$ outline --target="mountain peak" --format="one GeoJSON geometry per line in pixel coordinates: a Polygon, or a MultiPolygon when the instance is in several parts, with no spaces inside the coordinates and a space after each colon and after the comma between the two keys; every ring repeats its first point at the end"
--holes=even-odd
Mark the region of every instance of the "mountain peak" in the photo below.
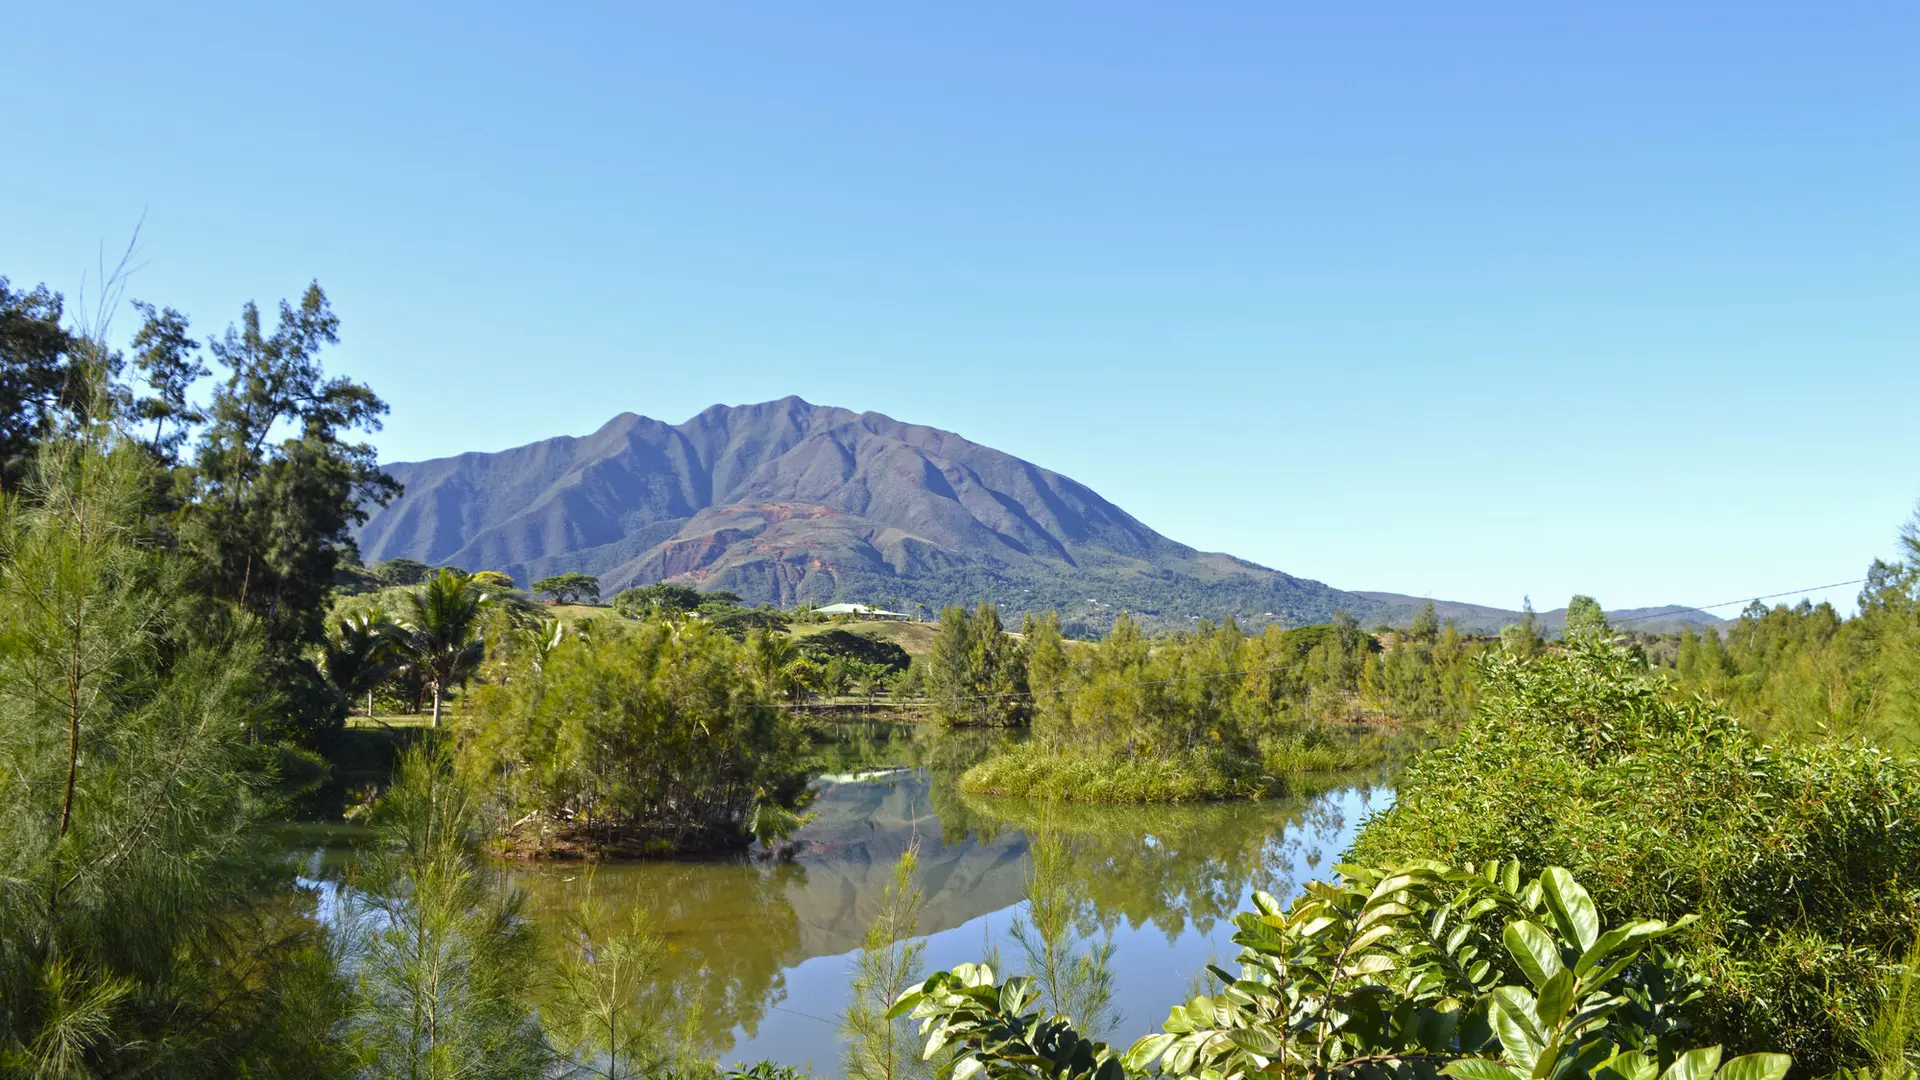
{"type": "Polygon", "coordinates": [[[358,534],[362,552],[370,561],[403,556],[431,563],[504,570],[522,581],[572,569],[597,574],[608,591],[666,579],[731,590],[752,601],[902,600],[932,605],[993,599],[1012,611],[1074,607],[1180,618],[1274,611],[1305,619],[1359,606],[1351,595],[1222,556],[1204,555],[1159,534],[1071,478],[939,429],[905,423],[878,412],[819,406],[794,395],[756,404],[711,406],[678,426],[624,412],[589,436],[428,463],[396,463],[386,468],[407,487],[403,497],[375,512],[358,534]]]}
{"type": "MultiPolygon", "coordinates": [[[[433,564],[506,571],[522,583],[569,570],[595,574],[606,592],[664,580],[736,592],[750,602],[857,601],[892,607],[994,601],[1007,613],[1056,610],[1077,630],[1098,630],[1124,610],[1161,629],[1235,617],[1244,625],[1317,623],[1342,610],[1365,622],[1404,621],[1425,601],[1397,594],[1345,592],[1229,556],[1199,552],[1165,537],[1071,478],[938,428],[902,422],[882,413],[816,405],[794,395],[756,404],[712,406],[677,426],[626,411],[585,437],[559,437],[504,451],[385,466],[406,487],[403,496],[372,514],[356,538],[370,562],[402,556],[433,564]]],[[[1501,609],[1442,602],[1438,608],[1464,630],[1494,630],[1520,616],[1501,609]]],[[[1657,617],[1711,623],[1698,612],[1635,614],[1647,629],[1657,617]]]]}

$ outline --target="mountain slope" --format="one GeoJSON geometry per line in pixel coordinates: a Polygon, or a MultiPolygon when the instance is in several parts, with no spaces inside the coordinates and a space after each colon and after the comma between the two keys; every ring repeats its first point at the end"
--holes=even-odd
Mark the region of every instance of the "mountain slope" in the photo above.
{"type": "Polygon", "coordinates": [[[1014,610],[1060,609],[1073,619],[1100,626],[1124,608],[1159,623],[1237,614],[1247,621],[1313,622],[1344,608],[1362,620],[1385,611],[1380,603],[1220,554],[1204,553],[1170,540],[1072,479],[945,431],[790,398],[756,405],[711,408],[679,426],[625,413],[588,436],[551,439],[505,451],[385,466],[407,493],[372,516],[357,537],[369,562],[402,556],[433,564],[502,569],[523,581],[572,569],[598,575],[607,592],[663,579],[729,589],[754,602],[857,600],[930,605],[991,599],[1014,610]]]}
{"type": "MultiPolygon", "coordinates": [[[[1244,626],[1324,622],[1343,609],[1365,625],[1406,623],[1424,600],[1399,594],[1346,592],[1221,554],[1201,552],[1161,535],[1085,486],[1057,473],[949,432],[791,398],[751,406],[713,406],[678,426],[624,412],[588,436],[554,438],[504,451],[385,466],[406,487],[404,496],[373,514],[356,537],[368,562],[403,556],[435,565],[504,570],[523,583],[568,570],[598,575],[606,594],[663,579],[736,592],[751,603],[860,601],[898,607],[995,600],[1005,612],[1058,610],[1074,631],[1102,630],[1123,609],[1160,628],[1234,615],[1244,626]]],[[[1467,632],[1490,632],[1519,618],[1518,611],[1439,601],[1438,612],[1467,632]]],[[[1700,613],[1677,609],[1665,618],[1644,620],[1645,630],[1716,622],[1700,613]]]]}

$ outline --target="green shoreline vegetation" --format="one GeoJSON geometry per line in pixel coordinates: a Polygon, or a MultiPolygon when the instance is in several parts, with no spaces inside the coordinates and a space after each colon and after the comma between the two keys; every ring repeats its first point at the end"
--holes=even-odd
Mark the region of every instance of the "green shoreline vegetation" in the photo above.
{"type": "MultiPolygon", "coordinates": [[[[1920,518],[1903,535],[1900,560],[1875,563],[1854,617],[1820,606],[1752,607],[1724,632],[1643,635],[1612,627],[1588,597],[1570,604],[1565,640],[1549,643],[1530,619],[1493,639],[1466,639],[1427,612],[1401,630],[1334,624],[1248,635],[1229,622],[1151,639],[1124,617],[1100,643],[1066,640],[1055,616],[1029,616],[1010,634],[992,605],[944,611],[937,631],[884,637],[667,583],[621,593],[606,607],[539,603],[497,571],[354,562],[350,530],[395,489],[354,433],[377,425],[386,407],[368,388],[320,368],[340,326],[317,284],[266,326],[255,306],[204,348],[179,313],[149,306],[125,356],[68,318],[55,294],[0,285],[0,393],[20,405],[0,420],[0,924],[0,1077],[713,1077],[672,1028],[708,1013],[701,984],[634,991],[668,946],[642,919],[611,927],[589,901],[559,929],[536,922],[497,855],[661,855],[777,846],[805,822],[809,773],[826,759],[798,714],[817,702],[910,701],[939,725],[925,758],[946,828],[1031,828],[1033,875],[1012,979],[997,958],[918,979],[915,867],[904,862],[860,962],[850,1070],[862,1076],[1038,1077],[1254,1076],[1491,1080],[1778,1080],[1788,1069],[1855,1080],[1911,1080],[1920,1052],[1915,994],[1920,847],[1920,518]],[[1104,1044],[1113,973],[1089,897],[1152,888],[1150,848],[1217,841],[1181,832],[1189,808],[1144,805],[1112,811],[1064,803],[1252,799],[1291,776],[1330,779],[1396,751],[1362,732],[1387,725],[1431,742],[1397,778],[1397,804],[1364,825],[1337,876],[1238,916],[1239,969],[1209,968],[1200,991],[1128,1051],[1104,1044]],[[313,888],[274,838],[290,820],[338,820],[341,810],[364,825],[334,888],[313,888]],[[1074,831],[1091,813],[1131,814],[1138,836],[1094,843],[1074,831]],[[1025,744],[978,754],[1001,727],[1027,728],[1025,744]],[[418,726],[381,725],[380,708],[421,715],[418,726]]],[[[561,574],[533,584],[556,601],[595,600],[598,582],[561,574]]],[[[1222,859],[1266,859],[1241,837],[1223,840],[1222,859]]],[[[788,1080],[795,1070],[762,1063],[743,1075],[788,1080]]]]}
{"type": "Polygon", "coordinates": [[[1101,642],[1070,642],[1062,636],[1058,616],[1026,617],[1018,639],[1000,633],[998,614],[990,604],[973,611],[947,609],[927,667],[926,683],[936,719],[950,724],[991,723],[1031,726],[1032,740],[978,763],[959,782],[965,792],[1103,803],[1174,802],[1263,797],[1280,791],[1288,774],[1353,771],[1378,763],[1391,752],[1390,730],[1453,724],[1470,710],[1475,690],[1474,658],[1496,647],[1489,641],[1471,642],[1433,618],[1430,609],[1406,632],[1367,633],[1351,621],[1246,635],[1231,620],[1220,626],[1202,622],[1186,633],[1151,640],[1124,614],[1101,642]]]}
{"type": "Polygon", "coordinates": [[[959,1076],[1039,1060],[1043,1073],[1083,1076],[1214,1075],[1273,1068],[1286,1075],[1429,1076],[1506,1080],[1526,1075],[1782,1077],[1791,1062],[1810,1075],[1911,1076],[1920,1043],[1911,1003],[1920,887],[1909,871],[1920,854],[1920,765],[1853,738],[1770,746],[1714,705],[1674,689],[1641,652],[1595,632],[1543,656],[1491,655],[1482,664],[1482,706],[1460,734],[1422,756],[1402,776],[1397,804],[1364,827],[1337,882],[1312,886],[1288,908],[1265,896],[1239,922],[1240,972],[1214,968],[1214,985],[1122,1053],[1034,1004],[1031,981],[970,965],[935,974],[898,1003],[959,1076]],[[1545,868],[1529,885],[1521,873],[1526,866],[1545,868]]]}

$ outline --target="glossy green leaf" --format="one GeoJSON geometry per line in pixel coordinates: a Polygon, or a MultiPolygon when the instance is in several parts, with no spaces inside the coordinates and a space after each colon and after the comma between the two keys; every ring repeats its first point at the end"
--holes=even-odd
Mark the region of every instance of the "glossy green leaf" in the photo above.
{"type": "Polygon", "coordinates": [[[1503,941],[1518,965],[1535,987],[1544,987],[1549,980],[1564,970],[1557,943],[1543,927],[1529,920],[1518,920],[1508,925],[1503,935],[1503,941]]]}
{"type": "Polygon", "coordinates": [[[1489,1019],[1507,1057],[1528,1070],[1532,1070],[1546,1041],[1542,1034],[1532,997],[1520,988],[1507,986],[1495,989],[1488,999],[1489,1019]]]}
{"type": "Polygon", "coordinates": [[[1360,952],[1370,947],[1394,933],[1396,928],[1390,925],[1376,925],[1367,929],[1349,945],[1349,952],[1360,952]]]}
{"type": "Polygon", "coordinates": [[[1396,965],[1392,957],[1379,953],[1362,956],[1344,969],[1348,975],[1374,975],[1393,970],[1396,965]]]}
{"type": "Polygon", "coordinates": [[[1145,1036],[1133,1044],[1123,1057],[1123,1064],[1129,1073],[1144,1073],[1178,1039],[1177,1035],[1163,1032],[1145,1036]]]}
{"type": "Polygon", "coordinates": [[[1679,1055],[1661,1075],[1660,1080],[1708,1080],[1713,1077],[1720,1064],[1722,1050],[1717,1046],[1691,1050],[1679,1055]]]}
{"type": "Polygon", "coordinates": [[[1740,1056],[1724,1063],[1718,1071],[1718,1080],[1782,1080],[1792,1064],[1792,1059],[1787,1054],[1757,1053],[1740,1056]]]}
{"type": "Polygon", "coordinates": [[[1439,1071],[1444,1075],[1459,1078],[1463,1080],[1525,1080],[1522,1076],[1507,1066],[1493,1060],[1478,1058],[1464,1058],[1449,1063],[1439,1071]]]}
{"type": "Polygon", "coordinates": [[[1233,1044],[1241,1048],[1270,1059],[1280,1055],[1282,1048],[1279,1039],[1269,1031],[1258,1028],[1242,1028],[1229,1031],[1227,1036],[1233,1044]]]}
{"type": "Polygon", "coordinates": [[[1541,876],[1548,908],[1563,936],[1578,943],[1581,950],[1591,948],[1601,932],[1597,910],[1587,891],[1562,867],[1548,867],[1541,876]]]}
{"type": "Polygon", "coordinates": [[[1636,945],[1658,935],[1666,929],[1666,924],[1655,920],[1641,920],[1615,927],[1598,936],[1595,941],[1586,946],[1574,969],[1576,974],[1584,978],[1597,965],[1619,950],[1636,945]]]}
{"type": "Polygon", "coordinates": [[[1543,1028],[1551,1029],[1559,1025],[1566,1017],[1574,1003],[1577,981],[1573,973],[1563,968],[1541,987],[1536,1007],[1543,1028]]]}
{"type": "Polygon", "coordinates": [[[1388,901],[1371,907],[1361,916],[1356,925],[1364,928],[1386,920],[1398,918],[1412,913],[1412,909],[1406,905],[1398,902],[1388,901]]]}
{"type": "Polygon", "coordinates": [[[1596,1080],[1657,1080],[1659,1069],[1657,1061],[1650,1056],[1634,1051],[1624,1051],[1604,1061],[1595,1071],[1596,1080]]]}

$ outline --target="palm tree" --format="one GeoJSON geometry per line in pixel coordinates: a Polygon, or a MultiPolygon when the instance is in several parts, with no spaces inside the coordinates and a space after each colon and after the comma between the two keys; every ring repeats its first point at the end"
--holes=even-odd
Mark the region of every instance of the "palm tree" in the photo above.
{"type": "Polygon", "coordinates": [[[405,594],[405,610],[401,622],[400,648],[428,681],[433,697],[432,726],[439,727],[445,690],[471,673],[485,654],[480,624],[493,597],[475,585],[471,578],[452,568],[443,568],[425,579],[420,588],[405,594]]]}
{"type": "Polygon", "coordinates": [[[757,628],[748,635],[747,642],[751,664],[771,696],[798,701],[805,691],[803,676],[808,662],[796,643],[789,635],[772,633],[764,628],[757,628]]]}
{"type": "Polygon", "coordinates": [[[393,674],[397,666],[400,629],[388,620],[364,612],[341,620],[328,636],[321,658],[327,677],[351,701],[365,694],[367,717],[374,715],[374,693],[378,686],[393,674]]]}

